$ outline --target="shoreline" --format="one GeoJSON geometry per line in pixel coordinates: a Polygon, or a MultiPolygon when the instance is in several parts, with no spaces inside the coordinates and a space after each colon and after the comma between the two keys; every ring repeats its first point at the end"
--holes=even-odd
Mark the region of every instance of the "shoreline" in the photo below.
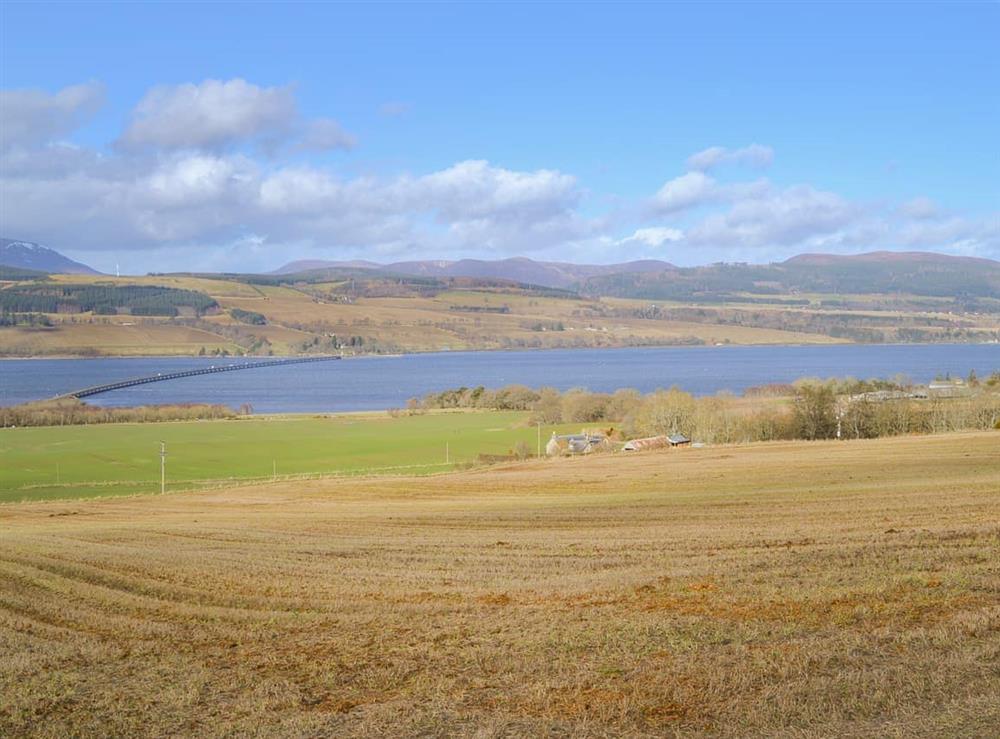
{"type": "MultiPolygon", "coordinates": [[[[996,346],[1000,347],[1000,341],[968,342],[875,342],[830,341],[823,342],[741,343],[715,344],[673,344],[579,347],[497,348],[414,351],[377,354],[340,354],[341,359],[401,358],[410,356],[487,354],[504,353],[535,353],[633,350],[637,351],[683,349],[693,350],[704,349],[810,347],[863,347],[996,346]]],[[[56,355],[0,356],[0,361],[35,361],[54,360],[58,361],[184,359],[227,361],[238,360],[250,360],[254,361],[292,359],[337,355],[288,354],[276,355],[221,355],[174,354],[104,355],[88,356],[69,354],[56,355]]]]}

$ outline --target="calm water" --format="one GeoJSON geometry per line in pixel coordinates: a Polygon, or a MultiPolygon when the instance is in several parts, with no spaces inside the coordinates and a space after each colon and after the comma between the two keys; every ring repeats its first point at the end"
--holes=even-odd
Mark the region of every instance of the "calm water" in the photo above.
{"type": "MultiPolygon", "coordinates": [[[[921,383],[941,373],[964,376],[972,369],[981,375],[1000,369],[1000,345],[961,345],[854,345],[750,347],[702,347],[539,351],[527,352],[457,352],[385,357],[367,357],[191,377],[120,390],[87,399],[91,403],[110,406],[194,402],[224,403],[234,407],[249,402],[257,412],[312,412],[370,410],[404,406],[409,398],[462,385],[496,387],[513,383],[561,388],[584,387],[597,392],[632,387],[644,392],[673,385],[702,396],[724,390],[738,393],[750,386],[774,382],[788,382],[804,376],[888,377],[900,372],[921,383]]],[[[48,397],[100,383],[222,363],[218,358],[146,358],[126,359],[0,360],[0,406],[48,397]]]]}

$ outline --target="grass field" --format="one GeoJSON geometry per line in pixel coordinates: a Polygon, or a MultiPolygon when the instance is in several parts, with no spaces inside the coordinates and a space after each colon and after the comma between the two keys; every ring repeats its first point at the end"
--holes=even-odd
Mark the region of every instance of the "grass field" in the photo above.
{"type": "Polygon", "coordinates": [[[431,477],[305,481],[171,495],[0,505],[0,736],[658,736],[695,733],[722,736],[991,736],[1000,722],[1000,437],[996,432],[853,442],[782,443],[545,461],[431,477]]]}
{"type": "MultiPolygon", "coordinates": [[[[527,425],[527,413],[509,412],[472,413],[462,412],[391,418],[385,413],[311,417],[279,416],[219,421],[0,429],[0,502],[135,494],[159,490],[159,443],[165,441],[168,449],[168,488],[173,490],[232,483],[233,479],[270,479],[275,472],[280,476],[297,475],[379,473],[406,470],[413,474],[441,472],[476,459],[479,454],[507,454],[521,441],[535,451],[538,430],[527,425]]],[[[546,427],[544,443],[554,428],[546,427]]]]}

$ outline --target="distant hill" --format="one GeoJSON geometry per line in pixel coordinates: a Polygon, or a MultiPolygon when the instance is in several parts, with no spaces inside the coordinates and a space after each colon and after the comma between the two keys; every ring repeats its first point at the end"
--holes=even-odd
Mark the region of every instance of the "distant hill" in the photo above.
{"type": "Polygon", "coordinates": [[[315,260],[305,260],[288,263],[273,273],[288,274],[319,269],[367,269],[380,272],[427,277],[464,277],[506,280],[517,283],[557,288],[566,288],[580,283],[592,277],[603,275],[666,271],[677,269],[669,263],[655,260],[644,260],[612,265],[593,265],[535,261],[524,256],[500,260],[485,260],[465,259],[457,261],[439,260],[412,261],[381,264],[364,261],[343,262],[315,260]]]}
{"type": "Polygon", "coordinates": [[[0,237],[0,265],[25,270],[48,273],[83,274],[101,274],[88,266],[70,259],[52,249],[33,242],[13,240],[0,237]]]}
{"type": "Polygon", "coordinates": [[[876,251],[852,255],[847,255],[816,253],[806,253],[786,259],[785,265],[820,265],[824,266],[854,264],[917,264],[966,265],[970,266],[979,265],[995,269],[1000,263],[992,259],[948,255],[931,252],[876,251]]]}
{"type": "Polygon", "coordinates": [[[634,298],[691,301],[715,301],[747,294],[766,295],[805,293],[864,294],[902,294],[937,297],[966,298],[1000,298],[1000,261],[918,252],[873,252],[856,255],[804,254],[782,262],[762,265],[724,263],[692,268],[676,268],[668,271],[602,275],[589,278],[576,286],[584,294],[634,298]]]}
{"type": "Polygon", "coordinates": [[[338,261],[321,260],[298,260],[289,263],[270,273],[280,275],[327,269],[359,269],[374,270],[383,269],[381,264],[364,260],[338,261]]]}

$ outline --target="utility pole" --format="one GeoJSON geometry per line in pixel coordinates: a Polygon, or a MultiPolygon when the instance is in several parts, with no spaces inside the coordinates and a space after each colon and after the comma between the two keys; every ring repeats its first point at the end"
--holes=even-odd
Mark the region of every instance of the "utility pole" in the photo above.
{"type": "Polygon", "coordinates": [[[160,481],[161,485],[161,494],[165,493],[165,463],[167,455],[165,442],[161,441],[160,443],[161,447],[160,451],[161,471],[160,481]]]}
{"type": "Polygon", "coordinates": [[[272,481],[276,480],[276,460],[272,460],[272,481]]]}
{"type": "Polygon", "coordinates": [[[449,442],[446,441],[446,464],[450,464],[450,446],[449,442]]]}
{"type": "Polygon", "coordinates": [[[541,431],[540,433],[541,424],[539,421],[537,424],[537,438],[536,455],[539,460],[541,457],[541,431]]]}

